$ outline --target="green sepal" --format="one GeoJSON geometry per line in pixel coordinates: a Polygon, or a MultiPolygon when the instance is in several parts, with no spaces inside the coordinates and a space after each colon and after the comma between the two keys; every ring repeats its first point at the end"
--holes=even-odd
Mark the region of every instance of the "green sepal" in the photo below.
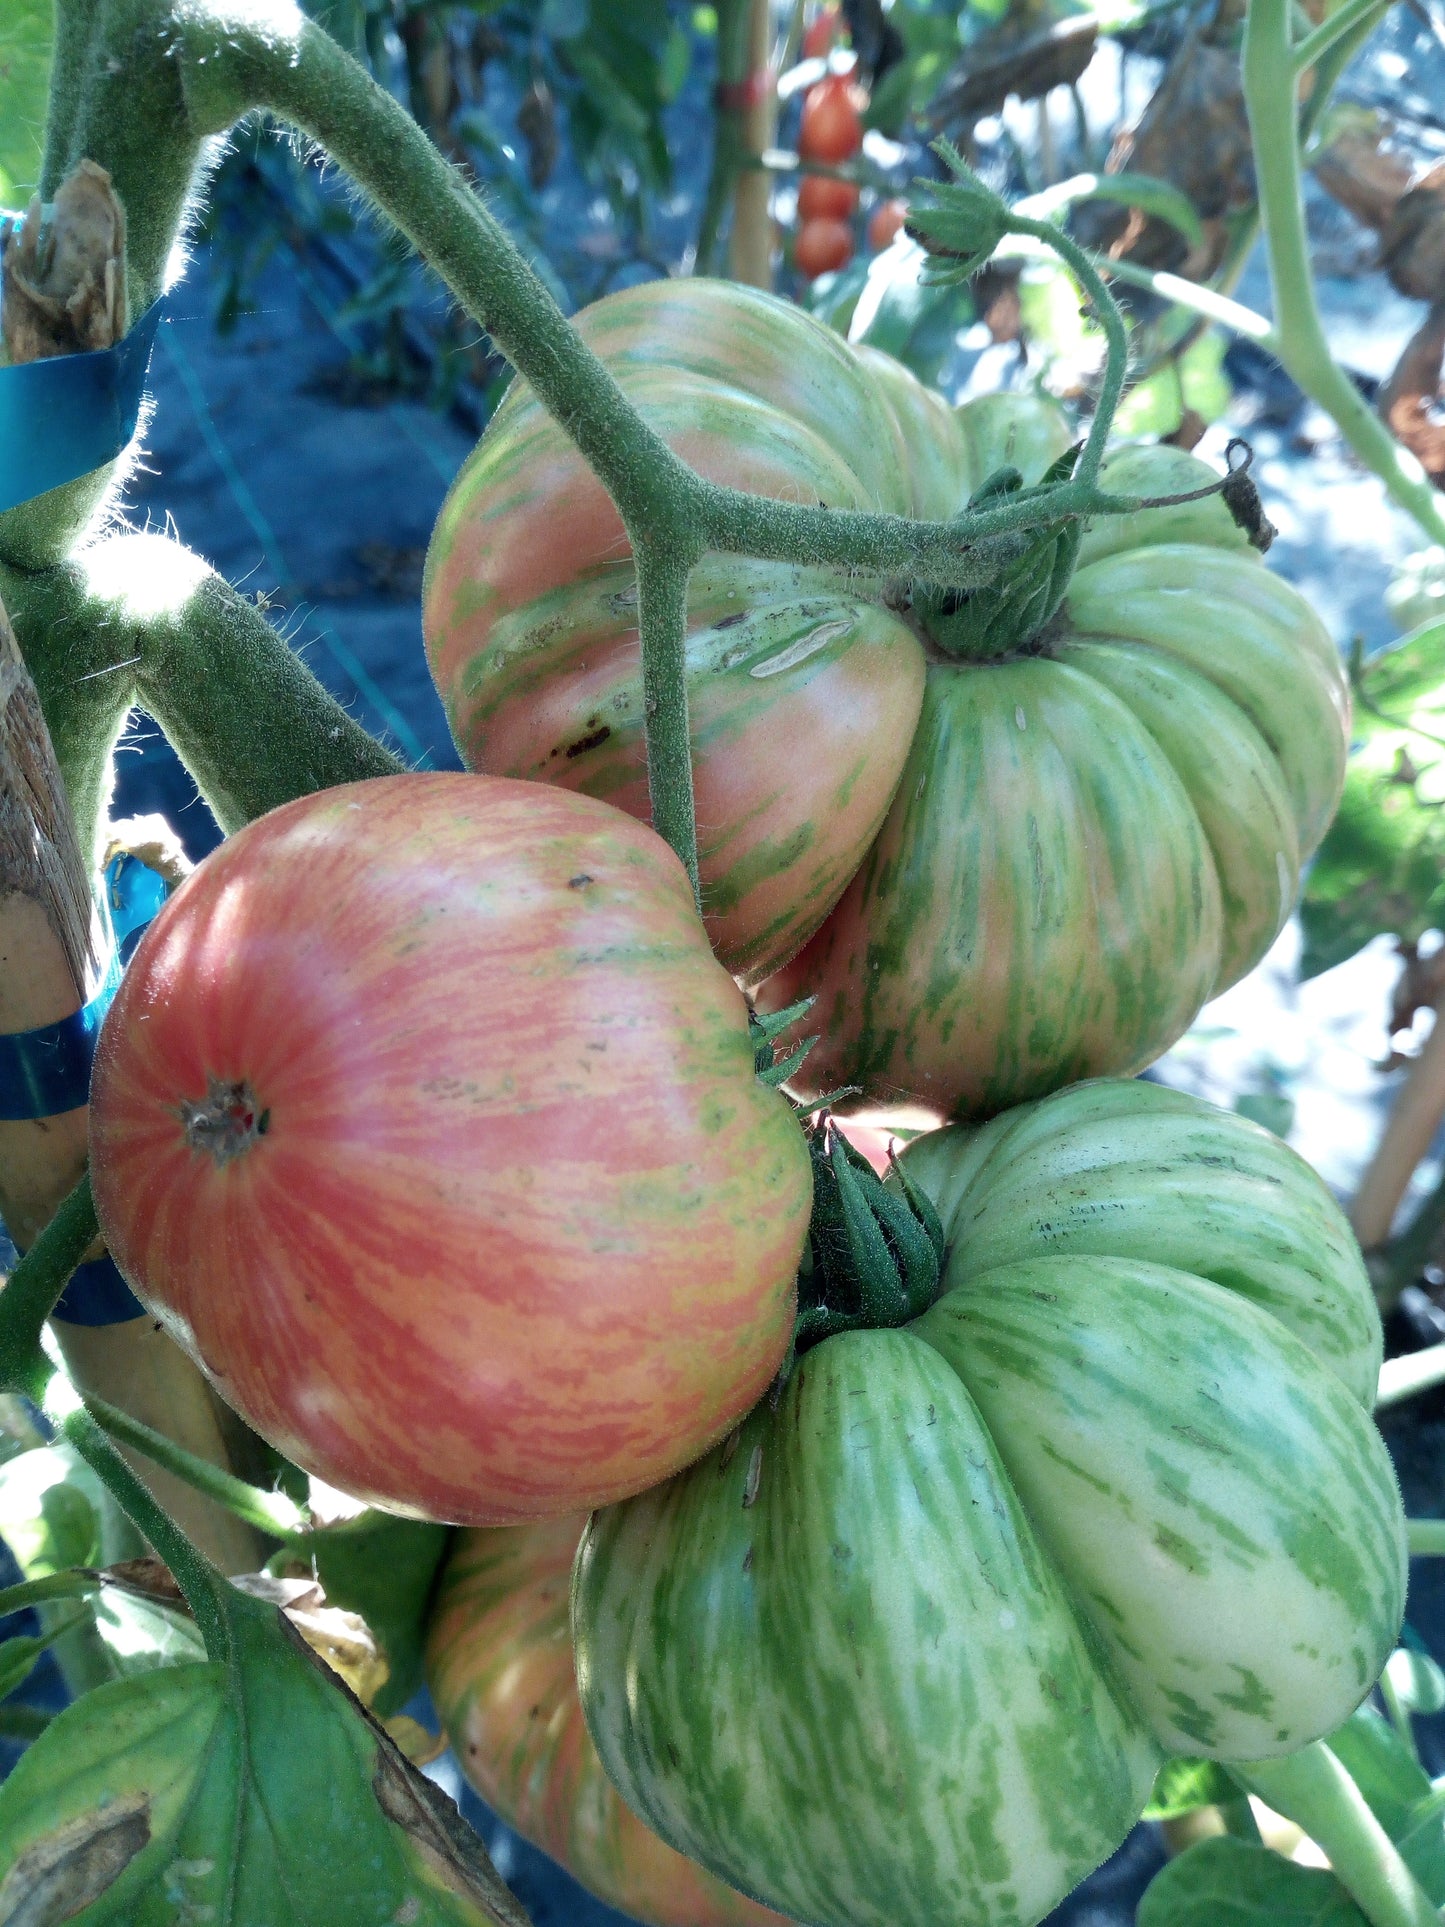
{"type": "Polygon", "coordinates": [[[817,1040],[816,1036],[807,1037],[785,1058],[775,1061],[775,1040],[807,1014],[816,999],[809,997],[775,1013],[762,1014],[749,1010],[749,1033],[753,1044],[755,1073],[761,1081],[773,1088],[779,1087],[791,1077],[801,1065],[817,1040]]]}
{"type": "Polygon", "coordinates": [[[935,283],[954,283],[969,279],[989,259],[1012,226],[1009,206],[971,169],[951,143],[942,138],[933,144],[933,151],[943,160],[952,178],[945,182],[919,182],[932,197],[931,203],[911,203],[905,230],[929,255],[927,279],[935,283]]]}
{"type": "MultiPolygon", "coordinates": [[[[948,654],[970,660],[996,660],[1027,648],[1054,617],[1073,574],[1083,534],[1083,521],[1075,517],[1049,526],[1027,540],[1015,538],[1016,550],[991,582],[969,590],[927,590],[915,600],[915,610],[931,638],[948,654]]],[[[1006,466],[991,473],[969,499],[969,513],[1010,501],[1021,501],[1070,479],[1084,444],[1077,442],[1055,459],[1034,487],[1025,490],[1019,470],[1006,466]]]]}
{"type": "Polygon", "coordinates": [[[814,1179],[813,1213],[799,1277],[800,1300],[792,1357],[837,1331],[898,1326],[921,1314],[939,1296],[945,1253],[944,1230],[935,1209],[893,1161],[898,1184],[886,1184],[826,1115],[807,1127],[814,1179]]]}

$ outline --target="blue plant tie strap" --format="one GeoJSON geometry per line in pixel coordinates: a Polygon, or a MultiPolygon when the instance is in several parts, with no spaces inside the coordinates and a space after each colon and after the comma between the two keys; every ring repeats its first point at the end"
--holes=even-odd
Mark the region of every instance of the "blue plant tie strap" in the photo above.
{"type": "Polygon", "coordinates": [[[133,854],[122,852],[111,859],[104,872],[107,902],[118,955],[123,966],[128,963],[145,929],[160,910],[169,892],[167,881],[133,854]]]}
{"type": "Polygon", "coordinates": [[[121,978],[120,957],[114,953],[101,988],[84,1006],[58,1022],[24,1032],[0,1034],[0,1121],[42,1120],[79,1108],[88,1102],[91,1068],[99,1028],[121,978]]]}
{"type": "Polygon", "coordinates": [[[134,435],[163,300],[156,301],[117,344],[106,350],[50,357],[0,369],[0,513],[74,480],[116,459],[134,435]]]}
{"type": "Polygon", "coordinates": [[[98,1259],[82,1264],[72,1275],[51,1314],[53,1318],[77,1325],[95,1327],[124,1323],[146,1315],[145,1307],[133,1295],[110,1255],[106,1253],[98,1259]]]}
{"type": "MultiPolygon", "coordinates": [[[[122,969],[168,893],[165,880],[129,852],[113,858],[104,871],[105,895],[116,947],[100,992],[81,1010],[61,1023],[18,1035],[0,1035],[0,1117],[30,1119],[54,1115],[86,1103],[96,1036],[119,982],[122,969]]],[[[108,1253],[75,1269],[51,1315],[74,1325],[97,1327],[128,1322],[145,1314],[145,1308],[135,1297],[108,1253]]]]}

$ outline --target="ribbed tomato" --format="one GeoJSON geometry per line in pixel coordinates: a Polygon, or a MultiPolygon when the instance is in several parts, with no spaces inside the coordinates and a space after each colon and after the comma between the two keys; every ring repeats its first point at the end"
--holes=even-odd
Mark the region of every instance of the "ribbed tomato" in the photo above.
{"type": "Polygon", "coordinates": [[[91,1102],[92,1172],[105,1241],[133,1288],[255,1430],[309,1471],[377,1506],[445,1521],[488,1524],[558,1514],[645,1486],[696,1456],[763,1393],[789,1342],[811,1191],[807,1149],[784,1100],[755,1080],[744,1000],[710,953],[680,862],[648,828],[596,801],[535,785],[463,775],[418,773],[324,791],[272,812],[224,843],[172,897],[138,948],[101,1033],[91,1102]]]}
{"type": "MultiPolygon", "coordinates": [[[[705,920],[719,955],[733,972],[757,982],[797,950],[841,894],[884,818],[916,724],[923,686],[924,654],[912,629],[871,593],[829,571],[714,554],[695,569],[689,592],[688,675],[705,920]]],[[[447,497],[428,551],[422,614],[430,664],[460,750],[472,767],[580,788],[645,818],[648,810],[636,592],[625,535],[610,498],[565,435],[520,383],[514,386],[447,497]]],[[[795,308],[740,285],[684,280],[650,283],[607,298],[578,317],[579,330],[655,428],[703,475],[770,496],[901,513],[951,514],[966,486],[963,449],[947,445],[948,408],[899,369],[937,430],[910,454],[918,440],[840,338],[795,308]]]]}
{"type": "MultiPolygon", "coordinates": [[[[774,1010],[810,994],[818,1001],[798,1033],[822,1035],[796,1087],[808,1097],[851,1084],[865,1106],[913,1098],[946,1114],[983,1115],[1083,1076],[1138,1070],[1177,1039],[1203,1004],[1256,963],[1292,910],[1299,874],[1336,804],[1348,736],[1348,690],[1333,644],[1303,597],[1265,569],[1218,499],[1105,520],[1087,533],[1063,606],[1046,620],[1024,599],[1003,610],[991,590],[952,598],[847,574],[711,556],[694,573],[688,670],[707,922],[719,955],[774,1010]]],[[[541,775],[647,813],[634,585],[617,515],[583,462],[523,388],[515,389],[461,475],[433,535],[423,613],[433,670],[467,760],[508,774],[541,775]]],[[[652,421],[702,473],[766,493],[945,519],[1005,466],[1036,480],[1070,441],[1062,412],[1035,396],[991,395],[955,411],[884,354],[849,346],[783,303],[728,284],[654,283],[608,299],[582,316],[582,331],[652,421]]],[[[1121,492],[1169,495],[1215,479],[1207,466],[1172,448],[1121,449],[1107,467],[1121,492]]]]}
{"type": "Polygon", "coordinates": [[[570,1575],[584,1516],[525,1526],[466,1532],[456,1537],[426,1635],[426,1667],[433,1699],[463,1771],[479,1795],[509,1826],[546,1852],[603,1901],[651,1927],[785,1927],[782,1917],[748,1899],[670,1847],[632,1812],[607,1778],[585,1725],[577,1695],[568,1619],[570,1575]]]}
{"type": "Polygon", "coordinates": [[[806,174],[799,185],[797,209],[799,221],[806,224],[819,219],[825,219],[846,222],[856,210],[859,199],[859,189],[855,184],[831,176],[806,174]]]}
{"type": "MultiPolygon", "coordinates": [[[[804,1096],[854,1084],[875,1104],[907,1094],[948,1114],[979,1117],[1085,1076],[1138,1070],[1171,1046],[1205,1003],[1258,963],[1293,909],[1301,866],[1317,845],[1339,799],[1348,740],[1349,690],[1335,645],[1302,595],[1263,567],[1216,498],[1187,507],[1106,520],[1088,534],[1062,607],[1041,635],[1007,630],[975,653],[949,654],[949,635],[938,634],[912,753],[886,824],[842,900],[809,946],[761,989],[759,1002],[775,1010],[808,995],[818,1000],[802,1028],[821,1035],[795,1087],[804,1096]]],[[[1165,494],[1201,485],[1210,472],[1195,459],[1164,448],[1122,451],[1105,470],[1121,492],[1165,494]]],[[[1007,454],[1007,402],[991,406],[985,463],[1007,454]]]]}
{"type": "Polygon", "coordinates": [[[855,251],[851,227],[843,219],[808,219],[797,233],[794,249],[794,262],[798,272],[807,279],[845,267],[855,251]]]}
{"type": "Polygon", "coordinates": [[[838,164],[853,157],[861,148],[863,136],[861,113],[867,99],[854,82],[842,75],[830,75],[808,90],[803,101],[799,137],[799,152],[803,159],[830,164],[838,164]]]}
{"type": "Polygon", "coordinates": [[[579,1696],[601,1759],[627,1801],[675,1847],[800,1920],[870,1927],[1036,1922],[1117,1845],[1142,1810],[1163,1752],[1246,1761],[1286,1754],[1336,1727],[1370,1689],[1399,1631],[1406,1572],[1404,1518],[1390,1462],[1370,1416],[1382,1346],[1372,1291],[1344,1217],[1312,1170],[1260,1127],[1179,1093],[1138,1081],[1101,1081],[908,1145],[901,1163],[938,1209],[948,1248],[941,1297],[905,1327],[830,1336],[801,1357],[778,1403],[764,1402],[725,1444],[668,1484],[593,1516],[578,1552],[572,1611],[579,1696]]]}

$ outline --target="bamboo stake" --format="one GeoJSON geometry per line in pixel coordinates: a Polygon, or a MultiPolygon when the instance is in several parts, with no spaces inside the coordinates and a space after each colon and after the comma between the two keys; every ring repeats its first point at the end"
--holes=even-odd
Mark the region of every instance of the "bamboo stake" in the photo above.
{"type": "Polygon", "coordinates": [[[1445,1115],[1445,999],[1436,1004],[1436,1022],[1396,1098],[1378,1144],[1358,1188],[1350,1210],[1351,1221],[1362,1248],[1367,1251],[1386,1242],[1396,1212],[1416,1168],[1427,1153],[1445,1115]]]}
{"type": "MultiPolygon", "coordinates": [[[[771,183],[769,174],[762,168],[745,165],[736,183],[729,250],[729,271],[732,279],[768,290],[772,284],[773,227],[769,206],[771,183]]],[[[771,65],[772,36],[770,0],[751,0],[747,26],[746,95],[741,116],[741,142],[745,157],[756,158],[774,145],[777,120],[776,90],[771,65]]]]}

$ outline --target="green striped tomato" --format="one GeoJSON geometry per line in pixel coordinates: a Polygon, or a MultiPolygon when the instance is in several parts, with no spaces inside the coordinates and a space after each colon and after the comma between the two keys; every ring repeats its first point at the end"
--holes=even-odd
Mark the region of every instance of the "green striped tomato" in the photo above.
{"type": "MultiPolygon", "coordinates": [[[[842,892],[881,824],[908,751],[923,694],[924,658],[917,636],[871,592],[829,571],[712,555],[693,573],[689,599],[688,671],[704,914],[719,957],[747,981],[762,979],[801,946],[842,892]]],[[[459,747],[471,767],[578,788],[646,818],[648,808],[635,582],[626,538],[611,500],[563,432],[518,382],[452,487],[429,545],[422,611],[429,661],[459,747]]],[[[967,492],[967,472],[947,407],[901,370],[889,389],[869,378],[844,342],[798,309],[738,285],[689,280],[651,283],[607,298],[578,317],[579,330],[655,428],[702,475],[773,497],[901,513],[951,514],[967,492]],[[900,386],[933,433],[895,413],[890,397],[900,386]]]]}
{"type": "Polygon", "coordinates": [[[105,1242],[137,1294],[258,1433],[310,1472],[381,1508],[460,1524],[497,1524],[567,1513],[655,1482],[713,1443],[767,1389],[791,1337],[811,1191],[809,1153],[785,1100],[756,1080],[743,996],[710,952],[681,863],[653,831],[599,802],[542,786],[454,772],[398,776],[321,791],[267,814],[222,844],[170,899],[138,947],[101,1033],[91,1096],[91,1166],[105,1242]]]}
{"type": "Polygon", "coordinates": [[[1246,1759],[1285,1754],[1338,1725],[1371,1687],[1400,1627],[1406,1574],[1403,1514],[1390,1463],[1369,1414],[1381,1347],[1373,1296],[1343,1216],[1309,1167],[1256,1125],[1148,1083],[1100,1081],[914,1142],[903,1163],[936,1204],[949,1241],[943,1295],[910,1326],[829,1337],[800,1359],[777,1406],[760,1405],[726,1443],[669,1484],[593,1516],[574,1569],[573,1626],[582,1707],[604,1765],[629,1803],[671,1844],[780,1910],[827,1927],[934,1927],[947,1920],[1030,1927],[1116,1846],[1140,1812],[1163,1753],[1246,1759]]]}
{"type": "Polygon", "coordinates": [[[780,1916],[739,1894],[667,1845],[630,1811],[606,1776],[585,1726],[577,1696],[568,1623],[569,1578],[584,1516],[531,1525],[459,1533],[449,1557],[427,1632],[426,1667],[433,1699],[464,1773],[478,1794],[509,1826],[556,1859],[591,1893],[650,1927],[785,1927],[780,1916]]]}
{"type": "MultiPolygon", "coordinates": [[[[900,585],[731,556],[707,556],[690,583],[688,671],[705,916],[718,956],[774,1009],[814,995],[804,1031],[822,1035],[796,1087],[806,1097],[854,1084],[864,1105],[912,1097],[952,1115],[983,1116],[1079,1077],[1136,1071],[1174,1043],[1202,1005],[1258,962],[1293,907],[1300,873],[1338,800],[1347,742],[1348,689],[1332,643],[1302,597],[1262,567],[1218,499],[1106,520],[1087,533],[1065,607],[1041,636],[1014,635],[986,662],[949,655],[900,585]]],[[[563,433],[518,383],[452,489],[432,537],[423,604],[429,659],[463,755],[475,767],[582,788],[644,818],[648,813],[635,592],[626,538],[611,502],[563,433]]],[[[707,477],[772,496],[944,519],[1003,464],[1035,481],[1068,443],[1063,414],[1037,396],[989,395],[954,412],[888,356],[850,346],[787,304],[729,283],[655,282],[608,298],[578,318],[582,333],[667,442],[707,477]]],[[[1211,480],[1211,470],[1178,450],[1121,449],[1105,470],[1121,492],[1178,493],[1211,480]]]]}
{"type": "MultiPolygon", "coordinates": [[[[819,1001],[800,1030],[821,1034],[795,1088],[809,1098],[850,1083],[873,1103],[906,1094],[955,1116],[984,1116],[1075,1079],[1143,1068],[1182,1035],[1202,1005],[1257,964],[1293,910],[1301,866],[1317,845],[1339,799],[1348,739],[1348,687],[1334,643],[1301,595],[1262,566],[1217,500],[1105,521],[1088,533],[1061,612],[1038,641],[993,661],[931,659],[920,721],[891,813],[848,890],[810,945],[764,987],[759,1003],[778,1010],[808,994],[819,1001]]],[[[1180,493],[1208,479],[1204,465],[1172,449],[1121,450],[1104,474],[1121,492],[1180,493]]],[[[991,398],[995,434],[1003,398],[991,398]]]]}

